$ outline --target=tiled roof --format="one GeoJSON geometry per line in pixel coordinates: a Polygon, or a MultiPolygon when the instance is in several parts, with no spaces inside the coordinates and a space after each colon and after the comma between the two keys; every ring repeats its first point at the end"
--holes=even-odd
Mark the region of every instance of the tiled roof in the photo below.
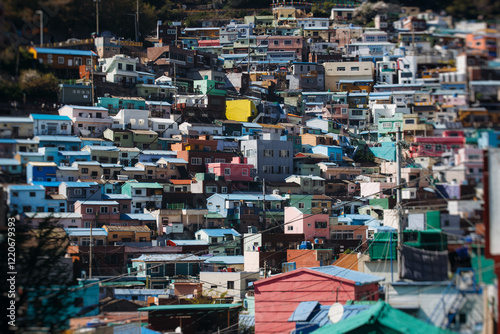
{"type": "Polygon", "coordinates": [[[150,232],[150,229],[146,226],[119,226],[105,225],[104,228],[109,232],[125,231],[144,232],[150,232]]]}

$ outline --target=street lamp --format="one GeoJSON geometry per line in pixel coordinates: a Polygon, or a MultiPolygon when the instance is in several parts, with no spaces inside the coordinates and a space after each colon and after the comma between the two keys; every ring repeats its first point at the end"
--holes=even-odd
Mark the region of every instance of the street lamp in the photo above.
{"type": "Polygon", "coordinates": [[[126,15],[130,15],[132,16],[133,14],[134,18],[135,34],[135,41],[138,42],[138,31],[137,14],[135,13],[126,13],[126,15]]]}
{"type": "Polygon", "coordinates": [[[40,46],[43,45],[43,11],[41,10],[36,10],[35,14],[40,15],[40,46]]]}

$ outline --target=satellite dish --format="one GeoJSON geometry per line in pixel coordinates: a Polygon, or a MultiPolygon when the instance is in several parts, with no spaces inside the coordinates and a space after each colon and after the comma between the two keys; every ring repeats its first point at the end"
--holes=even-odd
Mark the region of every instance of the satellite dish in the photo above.
{"type": "Polygon", "coordinates": [[[182,333],[182,331],[181,327],[177,327],[175,330],[175,333],[182,333]]]}
{"type": "Polygon", "coordinates": [[[330,308],[328,314],[328,319],[329,319],[331,323],[337,323],[342,319],[344,312],[344,310],[343,305],[337,302],[338,303],[334,303],[330,308]]]}

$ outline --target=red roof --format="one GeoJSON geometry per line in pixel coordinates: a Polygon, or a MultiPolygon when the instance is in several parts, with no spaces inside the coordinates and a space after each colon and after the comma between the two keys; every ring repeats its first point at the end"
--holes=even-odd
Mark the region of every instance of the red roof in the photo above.
{"type": "Polygon", "coordinates": [[[192,182],[192,180],[183,180],[175,179],[171,179],[170,182],[175,185],[180,185],[191,184],[192,182]]]}

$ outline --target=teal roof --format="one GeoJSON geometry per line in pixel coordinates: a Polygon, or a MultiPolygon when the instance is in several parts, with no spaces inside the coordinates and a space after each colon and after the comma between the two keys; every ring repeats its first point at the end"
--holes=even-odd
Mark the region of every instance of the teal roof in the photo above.
{"type": "Polygon", "coordinates": [[[159,183],[155,183],[137,182],[129,182],[125,184],[127,184],[131,186],[129,187],[136,188],[148,188],[159,189],[163,189],[163,188],[159,183]]]}
{"type": "Polygon", "coordinates": [[[71,119],[67,116],[56,115],[40,114],[31,114],[32,119],[35,120],[58,120],[71,121],[71,119]]]}
{"type": "Polygon", "coordinates": [[[83,50],[69,49],[44,48],[37,47],[33,48],[35,49],[37,53],[50,54],[68,55],[83,56],[97,56],[97,54],[92,51],[83,50]]]}
{"type": "Polygon", "coordinates": [[[402,311],[393,308],[387,303],[380,301],[372,307],[358,314],[335,324],[330,324],[316,330],[311,333],[318,334],[327,334],[334,333],[338,334],[351,333],[385,333],[424,334],[438,334],[453,333],[450,331],[439,328],[411,316],[402,311]]]}
{"type": "Polygon", "coordinates": [[[187,310],[225,310],[229,309],[243,307],[239,304],[188,304],[186,305],[163,305],[153,306],[140,308],[137,310],[141,312],[146,311],[164,311],[187,310]]]}

